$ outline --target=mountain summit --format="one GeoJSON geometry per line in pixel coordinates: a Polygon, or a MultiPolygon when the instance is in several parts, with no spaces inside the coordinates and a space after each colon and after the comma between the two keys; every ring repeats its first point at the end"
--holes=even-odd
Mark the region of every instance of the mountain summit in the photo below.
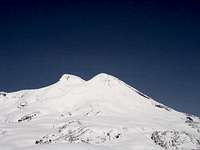
{"type": "Polygon", "coordinates": [[[53,149],[55,143],[66,144],[83,143],[81,144],[103,145],[109,149],[118,150],[138,150],[183,149],[200,149],[200,119],[195,116],[179,112],[156,101],[115,77],[104,73],[101,73],[86,81],[77,76],[69,74],[64,74],[55,84],[38,89],[26,90],[10,93],[0,92],[0,142],[1,150],[27,149],[38,149],[38,147],[47,147],[53,149]],[[41,146],[48,144],[48,146],[41,146]]]}
{"type": "Polygon", "coordinates": [[[77,76],[69,74],[65,74],[61,76],[60,80],[61,82],[65,82],[73,84],[79,84],[84,83],[84,80],[81,78],[77,76]]]}

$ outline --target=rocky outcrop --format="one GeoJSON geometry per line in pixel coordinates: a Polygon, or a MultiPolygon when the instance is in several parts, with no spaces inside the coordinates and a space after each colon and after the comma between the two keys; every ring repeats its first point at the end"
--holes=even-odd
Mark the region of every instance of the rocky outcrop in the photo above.
{"type": "Polygon", "coordinates": [[[187,145],[190,145],[190,149],[192,147],[197,148],[195,147],[200,146],[200,139],[197,138],[199,137],[196,137],[185,132],[181,131],[177,131],[171,130],[173,131],[156,131],[152,133],[151,138],[157,145],[159,145],[165,149],[177,149],[175,150],[182,149],[187,149],[187,145]]]}

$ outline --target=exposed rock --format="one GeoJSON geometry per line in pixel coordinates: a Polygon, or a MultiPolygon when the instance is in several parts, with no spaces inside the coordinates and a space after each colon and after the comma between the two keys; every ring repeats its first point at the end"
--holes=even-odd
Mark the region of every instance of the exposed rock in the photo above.
{"type": "Polygon", "coordinates": [[[19,120],[18,118],[18,122],[29,121],[36,117],[39,113],[38,112],[35,112],[31,113],[21,117],[19,120]]]}
{"type": "Polygon", "coordinates": [[[194,136],[189,134],[185,132],[180,131],[156,131],[152,133],[151,139],[158,145],[159,145],[165,149],[175,149],[188,148],[184,146],[188,144],[193,145],[194,148],[195,147],[198,145],[200,145],[200,139],[197,138],[199,137],[194,137],[194,136]]]}
{"type": "Polygon", "coordinates": [[[35,144],[42,144],[57,143],[61,142],[74,143],[80,143],[99,144],[106,143],[106,142],[115,140],[121,138],[122,134],[122,131],[119,129],[110,128],[106,128],[90,127],[85,126],[78,120],[72,120],[65,123],[65,124],[57,128],[57,133],[51,134],[44,136],[40,139],[35,141],[35,144]]]}
{"type": "Polygon", "coordinates": [[[164,110],[170,111],[169,107],[168,107],[164,105],[158,104],[154,105],[159,108],[166,109],[164,110]]]}
{"type": "Polygon", "coordinates": [[[4,96],[3,97],[7,96],[7,93],[5,92],[0,92],[0,96],[4,96]]]}

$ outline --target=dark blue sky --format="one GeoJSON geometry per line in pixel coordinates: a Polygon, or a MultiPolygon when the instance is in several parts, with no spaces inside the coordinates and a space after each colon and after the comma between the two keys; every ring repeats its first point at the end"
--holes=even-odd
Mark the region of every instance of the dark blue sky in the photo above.
{"type": "Polygon", "coordinates": [[[140,90],[158,101],[178,110],[195,114],[200,115],[200,94],[199,90],[200,80],[200,4],[197,0],[165,1],[161,0],[156,1],[148,0],[144,1],[140,0],[136,1],[116,1],[89,1],[85,0],[79,1],[56,0],[54,1],[20,0],[16,1],[6,0],[0,0],[0,91],[15,91],[21,89],[36,88],[48,85],[57,81],[62,74],[69,73],[77,75],[85,79],[89,79],[97,73],[104,72],[111,74],[117,77],[140,90]]]}

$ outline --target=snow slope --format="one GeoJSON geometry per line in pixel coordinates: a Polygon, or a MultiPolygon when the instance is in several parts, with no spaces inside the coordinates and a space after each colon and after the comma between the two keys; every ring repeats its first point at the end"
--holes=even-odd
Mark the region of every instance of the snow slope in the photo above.
{"type": "Polygon", "coordinates": [[[81,147],[84,148],[86,144],[99,145],[104,145],[99,149],[111,148],[114,150],[129,150],[142,149],[146,150],[169,149],[200,149],[200,120],[198,117],[176,111],[162,104],[161,104],[115,77],[104,73],[101,73],[89,80],[85,81],[79,77],[68,74],[64,74],[59,81],[52,85],[43,88],[30,90],[24,90],[12,93],[0,92],[0,146],[2,150],[28,149],[55,149],[55,145],[61,145],[60,148],[65,147],[71,147],[68,149],[78,149],[80,145],[73,147],[75,143],[82,143],[81,147]],[[64,146],[57,143],[65,143],[64,146]]]}
{"type": "Polygon", "coordinates": [[[70,149],[73,150],[71,149],[76,150],[113,150],[109,148],[107,148],[104,146],[97,146],[86,144],[88,145],[84,144],[77,144],[79,145],[75,144],[53,144],[51,145],[46,145],[34,146],[23,148],[18,149],[21,150],[56,150],[54,149],[59,150],[64,150],[68,149],[68,150],[70,149]]]}

